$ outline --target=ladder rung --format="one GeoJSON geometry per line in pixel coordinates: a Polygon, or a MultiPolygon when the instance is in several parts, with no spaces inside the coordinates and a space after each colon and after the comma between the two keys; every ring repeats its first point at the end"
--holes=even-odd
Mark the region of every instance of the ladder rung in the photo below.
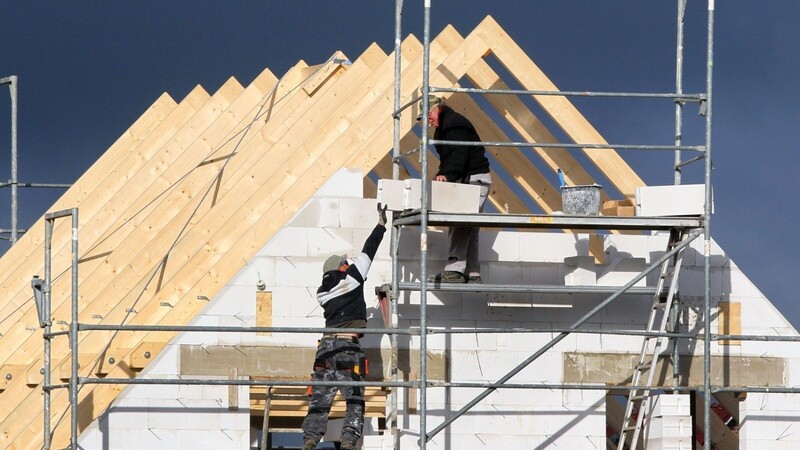
{"type": "Polygon", "coordinates": [[[637,370],[644,370],[649,369],[653,366],[652,365],[651,363],[643,363],[636,366],[637,370]]]}
{"type": "Polygon", "coordinates": [[[631,426],[623,427],[622,431],[632,431],[636,429],[637,428],[634,424],[634,426],[631,426]]]}
{"type": "Polygon", "coordinates": [[[666,302],[658,301],[660,302],[655,302],[653,305],[653,309],[665,309],[666,305],[666,302]]]}

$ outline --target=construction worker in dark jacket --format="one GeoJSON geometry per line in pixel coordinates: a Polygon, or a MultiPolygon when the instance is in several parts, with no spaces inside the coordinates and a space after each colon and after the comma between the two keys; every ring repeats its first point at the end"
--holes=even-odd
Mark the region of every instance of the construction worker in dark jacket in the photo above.
{"type": "MultiPolygon", "coordinates": [[[[346,255],[332,255],[324,262],[322,283],[317,292],[317,300],[323,308],[326,328],[366,328],[366,305],[363,292],[363,286],[368,271],[386,230],[386,208],[378,204],[379,222],[365,242],[361,253],[350,261],[346,255]]],[[[345,422],[342,430],[340,450],[354,450],[362,432],[364,416],[364,390],[362,386],[312,386],[308,412],[302,424],[304,441],[303,450],[313,450],[326,432],[328,415],[337,390],[341,390],[346,402],[345,422]]],[[[312,375],[313,381],[361,381],[367,370],[366,358],[359,343],[360,333],[327,333],[319,340],[312,375]]]]}
{"type": "MultiPolygon", "coordinates": [[[[434,178],[435,181],[475,184],[481,187],[479,211],[483,211],[484,203],[489,192],[491,183],[490,166],[483,146],[436,143],[435,147],[440,159],[439,168],[434,178]]],[[[481,283],[479,252],[479,227],[450,227],[448,234],[450,243],[448,262],[443,272],[429,277],[430,282],[465,283],[481,283]]],[[[429,96],[428,125],[435,128],[434,140],[481,142],[472,122],[446,105],[440,97],[429,96]]]]}

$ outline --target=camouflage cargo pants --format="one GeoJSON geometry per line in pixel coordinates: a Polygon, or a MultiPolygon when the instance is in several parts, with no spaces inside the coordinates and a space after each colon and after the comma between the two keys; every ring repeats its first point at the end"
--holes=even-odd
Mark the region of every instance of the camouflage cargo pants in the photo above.
{"type": "MultiPolygon", "coordinates": [[[[318,442],[326,432],[328,416],[337,390],[341,390],[342,394],[346,401],[345,421],[342,432],[341,442],[347,442],[356,443],[361,436],[363,426],[364,408],[364,390],[362,386],[313,386],[309,404],[308,413],[302,424],[304,440],[311,440],[318,442]]],[[[317,349],[312,377],[312,381],[360,381],[364,370],[364,354],[356,339],[324,337],[320,341],[317,349]]]]}

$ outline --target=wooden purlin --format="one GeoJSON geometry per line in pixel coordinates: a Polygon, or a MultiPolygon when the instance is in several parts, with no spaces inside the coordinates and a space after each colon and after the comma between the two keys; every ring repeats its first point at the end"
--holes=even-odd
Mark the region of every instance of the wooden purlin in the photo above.
{"type": "MultiPolygon", "coordinates": [[[[269,199],[273,184],[269,179],[274,175],[283,178],[293,163],[276,164],[291,156],[301,159],[314,158],[307,153],[328,146],[294,147],[298,142],[302,142],[309,133],[318,127],[309,127],[307,120],[317,119],[323,121],[333,120],[338,116],[328,108],[319,107],[326,97],[335,98],[358,98],[347,93],[355,86],[361,87],[363,79],[349,79],[343,84],[344,78],[358,66],[357,61],[335,85],[337,92],[307,101],[304,105],[306,111],[297,115],[303,121],[294,121],[292,127],[284,126],[286,115],[280,115],[280,124],[276,115],[267,126],[278,127],[286,136],[285,141],[275,137],[275,145],[265,147],[264,140],[275,133],[266,133],[264,128],[258,131],[259,139],[258,145],[248,145],[250,157],[241,174],[231,170],[229,181],[240,185],[234,189],[235,195],[225,195],[233,186],[221,185],[218,207],[221,211],[234,211],[233,216],[220,217],[212,214],[202,217],[195,227],[204,238],[204,248],[212,250],[213,255],[199,247],[197,256],[188,256],[181,268],[181,272],[192,272],[192,267],[203,265],[198,258],[219,258],[225,256],[232,259],[220,261],[211,271],[193,277],[186,273],[179,277],[185,287],[180,292],[168,293],[172,288],[170,283],[147,305],[158,305],[160,301],[169,300],[174,306],[161,315],[161,319],[174,323],[185,323],[204,303],[196,301],[197,292],[215,292],[227,278],[233,276],[242,264],[242,260],[252,256],[269,236],[247,234],[246,227],[254,220],[275,220],[275,216],[267,218],[255,211],[267,204],[277,204],[276,199],[269,199]],[[226,227],[208,229],[217,237],[209,242],[205,235],[203,222],[227,223],[226,227]],[[258,204],[252,208],[236,206],[249,199],[258,204]],[[235,242],[228,242],[229,239],[239,240],[238,247],[235,242]]],[[[102,402],[109,401],[106,388],[99,386],[92,390],[94,407],[86,410],[99,410],[102,402]]],[[[172,252],[179,253],[185,242],[181,242],[172,252]]],[[[137,314],[135,321],[141,320],[144,314],[137,314]]],[[[167,308],[155,306],[153,308],[162,310],[167,308]]],[[[285,220],[277,226],[282,227],[285,220]]],[[[314,95],[321,95],[321,90],[314,95]]],[[[328,102],[335,105],[339,102],[328,102]]]]}
{"type": "MultiPolygon", "coordinates": [[[[491,16],[487,16],[475,29],[491,48],[491,52],[499,61],[526,90],[555,91],[559,90],[514,41],[507,34],[491,16]]],[[[533,97],[539,104],[574,142],[584,144],[608,144],[603,138],[567,98],[562,96],[538,95],[533,97]]],[[[641,179],[613,149],[583,149],[586,155],[625,197],[634,199],[635,189],[645,185],[641,179]]]]}

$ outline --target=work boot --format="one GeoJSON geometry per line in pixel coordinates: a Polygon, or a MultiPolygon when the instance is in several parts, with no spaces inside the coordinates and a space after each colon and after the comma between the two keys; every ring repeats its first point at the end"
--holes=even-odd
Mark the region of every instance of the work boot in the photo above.
{"type": "Polygon", "coordinates": [[[467,282],[466,277],[461,272],[453,271],[447,271],[434,275],[428,276],[428,282],[445,283],[463,283],[467,282]]]}
{"type": "Polygon", "coordinates": [[[302,450],[316,450],[317,446],[317,443],[312,440],[305,440],[303,444],[302,450]]]}
{"type": "Polygon", "coordinates": [[[479,284],[483,284],[482,279],[480,274],[471,274],[468,276],[467,283],[479,284]]]}
{"type": "Polygon", "coordinates": [[[356,450],[357,448],[355,443],[347,442],[342,442],[340,446],[340,450],[356,450]]]}

